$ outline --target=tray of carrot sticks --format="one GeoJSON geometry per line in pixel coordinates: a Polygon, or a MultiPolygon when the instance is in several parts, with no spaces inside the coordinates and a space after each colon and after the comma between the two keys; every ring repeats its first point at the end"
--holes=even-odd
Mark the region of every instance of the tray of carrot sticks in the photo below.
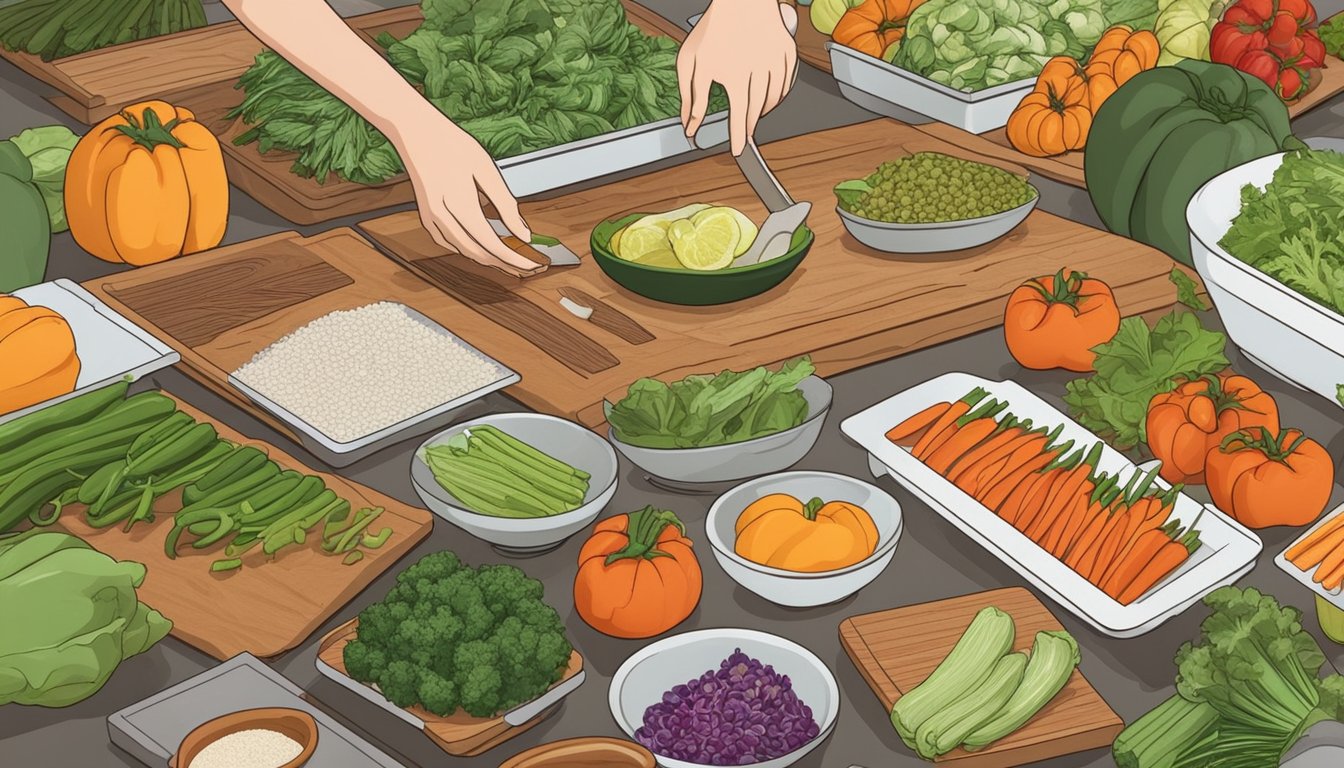
{"type": "Polygon", "coordinates": [[[1254,534],[1210,505],[1201,504],[1158,478],[1160,466],[1140,467],[1037,396],[1011,381],[994,382],[964,373],[950,373],[904,391],[843,421],[841,432],[868,451],[874,475],[888,474],[963,532],[1056,601],[1101,632],[1114,637],[1133,637],[1149,631],[1189,607],[1215,588],[1232,583],[1252,568],[1263,545],[1254,534]]]}
{"type": "Polygon", "coordinates": [[[1276,566],[1339,608],[1344,609],[1344,505],[1340,505],[1314,525],[1275,558],[1276,566]]]}

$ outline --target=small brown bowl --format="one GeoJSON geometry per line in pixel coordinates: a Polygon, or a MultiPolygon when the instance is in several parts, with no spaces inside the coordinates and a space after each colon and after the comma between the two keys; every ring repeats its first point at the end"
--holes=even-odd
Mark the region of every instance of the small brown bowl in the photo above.
{"type": "Polygon", "coordinates": [[[169,768],[189,768],[192,762],[206,746],[226,736],[249,729],[265,729],[280,732],[304,746],[302,751],[297,757],[277,768],[298,768],[305,765],[313,756],[318,742],[318,725],[310,714],[301,710],[289,708],[259,708],[235,712],[212,719],[196,727],[183,739],[176,753],[169,762],[169,768]]]}
{"type": "Polygon", "coordinates": [[[600,737],[582,737],[544,744],[519,754],[502,764],[499,768],[655,768],[656,763],[653,754],[639,744],[620,739],[600,737]]]}

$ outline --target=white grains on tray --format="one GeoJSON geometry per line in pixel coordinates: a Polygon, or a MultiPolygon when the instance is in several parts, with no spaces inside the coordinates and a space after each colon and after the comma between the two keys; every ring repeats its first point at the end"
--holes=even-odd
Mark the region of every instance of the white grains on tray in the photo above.
{"type": "Polygon", "coordinates": [[[303,745],[283,733],[269,729],[257,728],[234,732],[210,743],[193,758],[187,768],[280,768],[300,755],[304,749],[303,745]]]}
{"type": "Polygon", "coordinates": [[[402,304],[381,302],[354,309],[332,312],[305,325],[266,348],[233,373],[236,378],[335,441],[344,443],[357,440],[493,383],[501,374],[494,364],[450,336],[412,317],[402,304]]]}

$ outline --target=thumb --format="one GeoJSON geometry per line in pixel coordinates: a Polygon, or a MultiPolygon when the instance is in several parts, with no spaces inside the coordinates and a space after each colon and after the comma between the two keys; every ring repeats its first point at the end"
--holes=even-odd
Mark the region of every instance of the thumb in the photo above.
{"type": "Polygon", "coordinates": [[[532,232],[520,212],[517,200],[508,188],[501,175],[497,173],[490,175],[485,179],[478,182],[481,186],[484,193],[496,210],[500,220],[509,230],[512,234],[524,242],[531,242],[532,232]]]}

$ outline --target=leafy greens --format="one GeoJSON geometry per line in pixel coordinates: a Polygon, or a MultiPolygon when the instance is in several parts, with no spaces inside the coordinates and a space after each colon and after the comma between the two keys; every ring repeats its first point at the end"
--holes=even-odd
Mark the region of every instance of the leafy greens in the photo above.
{"type": "Polygon", "coordinates": [[[1344,56],[1344,13],[1333,16],[1319,26],[1317,31],[1329,54],[1337,57],[1344,56]]]}
{"type": "Polygon", "coordinates": [[[742,372],[725,371],[714,375],[694,375],[670,384],[644,377],[631,385],[626,396],[614,405],[608,406],[607,418],[619,439],[627,444],[656,449],[691,448],[735,443],[780,432],[800,425],[808,417],[808,403],[797,385],[816,370],[808,357],[802,357],[786,363],[776,373],[762,367],[742,372]]]}
{"type": "MultiPolygon", "coordinates": [[[[668,118],[680,113],[676,68],[677,43],[668,37],[650,36],[628,21],[620,0],[423,0],[424,23],[401,41],[385,33],[378,40],[391,64],[433,104],[475,138],[497,160],[668,118]]],[[[246,97],[231,114],[251,125],[234,143],[257,143],[259,151],[284,150],[298,153],[293,172],[325,182],[330,173],[356,183],[379,184],[404,170],[394,147],[377,129],[272,51],[262,53],[238,82],[246,97]]],[[[709,110],[725,109],[727,101],[716,87],[709,110]]]]}
{"type": "MultiPolygon", "coordinates": [[[[1111,441],[1118,449],[1125,450],[1146,442],[1145,425],[1148,406],[1155,395],[1172,390],[1181,378],[1195,378],[1222,370],[1229,364],[1224,352],[1226,341],[1225,334],[1205,329],[1196,315],[1181,308],[1159,319],[1151,329],[1143,319],[1136,317],[1125,318],[1111,341],[1095,347],[1095,374],[1068,382],[1065,400],[1072,414],[1082,426],[1111,441]]],[[[1181,299],[1198,299],[1191,288],[1173,276],[1181,299]]]]}
{"type": "Polygon", "coordinates": [[[1344,154],[1327,150],[1299,149],[1288,154],[1263,191],[1252,185],[1244,187],[1241,194],[1241,210],[1219,245],[1229,253],[1310,299],[1344,315],[1344,154]]]}

